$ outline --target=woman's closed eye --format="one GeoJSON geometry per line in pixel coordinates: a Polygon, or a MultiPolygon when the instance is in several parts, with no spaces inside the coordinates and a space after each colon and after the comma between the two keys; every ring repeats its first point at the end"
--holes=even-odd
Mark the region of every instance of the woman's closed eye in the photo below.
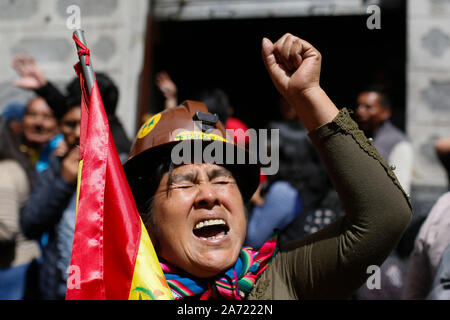
{"type": "Polygon", "coordinates": [[[231,183],[232,183],[231,179],[218,179],[211,182],[214,184],[223,185],[225,185],[231,183]]]}
{"type": "Polygon", "coordinates": [[[226,185],[234,183],[235,181],[233,177],[226,175],[228,176],[219,176],[211,180],[211,183],[217,185],[226,185]]]}
{"type": "Polygon", "coordinates": [[[171,184],[170,189],[186,189],[194,187],[195,185],[194,183],[186,182],[182,183],[171,184]]]}

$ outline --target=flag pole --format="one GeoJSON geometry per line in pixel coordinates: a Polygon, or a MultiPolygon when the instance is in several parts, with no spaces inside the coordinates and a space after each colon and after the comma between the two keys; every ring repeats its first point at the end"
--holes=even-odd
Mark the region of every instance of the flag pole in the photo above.
{"type": "MultiPolygon", "coordinates": [[[[90,61],[89,66],[86,62],[86,57],[83,53],[79,57],[82,69],[86,83],[89,96],[91,93],[92,87],[95,81],[95,75],[90,61]]],[[[85,47],[87,47],[86,41],[84,35],[84,31],[80,29],[78,29],[74,31],[74,35],[76,36],[85,47]]],[[[76,43],[77,50],[81,50],[82,48],[76,43]]]]}

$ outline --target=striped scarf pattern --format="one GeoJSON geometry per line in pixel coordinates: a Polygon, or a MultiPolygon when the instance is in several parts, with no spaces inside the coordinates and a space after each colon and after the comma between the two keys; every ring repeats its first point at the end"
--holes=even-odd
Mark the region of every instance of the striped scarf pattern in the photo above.
{"type": "Polygon", "coordinates": [[[200,300],[215,299],[240,300],[246,297],[251,291],[260,275],[267,267],[271,260],[277,254],[277,245],[276,247],[277,236],[274,235],[257,251],[250,247],[243,247],[237,260],[234,266],[225,272],[212,279],[204,279],[196,278],[165,262],[160,262],[163,271],[170,288],[175,299],[182,299],[188,297],[199,296],[200,300]]]}

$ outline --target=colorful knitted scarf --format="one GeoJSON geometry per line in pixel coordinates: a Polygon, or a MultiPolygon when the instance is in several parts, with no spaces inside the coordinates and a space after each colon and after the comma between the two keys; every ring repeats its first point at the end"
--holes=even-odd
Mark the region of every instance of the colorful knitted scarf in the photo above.
{"type": "Polygon", "coordinates": [[[214,278],[206,279],[196,278],[179,269],[164,262],[160,262],[163,271],[175,299],[181,299],[199,295],[200,300],[219,298],[234,300],[240,300],[246,297],[251,291],[261,273],[265,270],[271,260],[277,253],[276,241],[278,240],[276,235],[271,238],[257,251],[250,247],[243,247],[235,264],[232,268],[214,278]]]}

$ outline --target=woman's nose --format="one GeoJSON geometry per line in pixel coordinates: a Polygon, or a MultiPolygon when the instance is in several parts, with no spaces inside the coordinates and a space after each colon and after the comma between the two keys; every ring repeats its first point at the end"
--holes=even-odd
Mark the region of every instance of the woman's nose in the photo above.
{"type": "Polygon", "coordinates": [[[195,206],[198,208],[211,208],[214,206],[219,204],[219,199],[217,193],[217,192],[214,187],[211,183],[205,182],[207,183],[202,183],[198,185],[197,189],[197,193],[195,201],[195,206]]]}

